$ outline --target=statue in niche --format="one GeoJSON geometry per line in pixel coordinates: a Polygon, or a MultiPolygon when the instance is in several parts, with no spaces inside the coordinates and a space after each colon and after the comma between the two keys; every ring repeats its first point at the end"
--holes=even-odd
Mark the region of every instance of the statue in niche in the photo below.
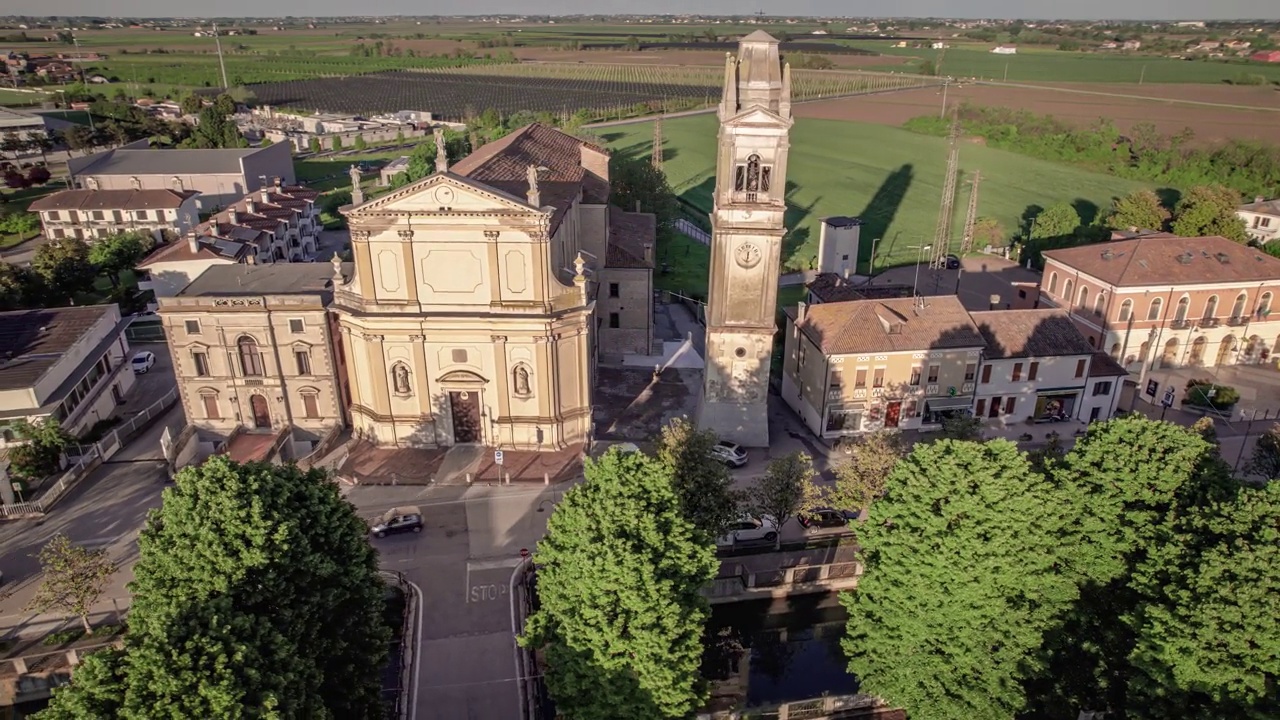
{"type": "Polygon", "coordinates": [[[530,377],[528,369],[523,365],[518,365],[513,372],[514,386],[514,390],[517,395],[531,395],[530,377]]]}
{"type": "Polygon", "coordinates": [[[399,363],[394,366],[392,371],[394,388],[396,393],[403,394],[409,394],[411,390],[408,367],[403,364],[399,363]]]}

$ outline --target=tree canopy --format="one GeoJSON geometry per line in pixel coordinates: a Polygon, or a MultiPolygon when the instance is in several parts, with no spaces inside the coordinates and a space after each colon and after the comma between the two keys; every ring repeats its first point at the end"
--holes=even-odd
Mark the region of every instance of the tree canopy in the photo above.
{"type": "Polygon", "coordinates": [[[570,490],[549,519],[547,534],[537,547],[539,609],[530,617],[520,643],[545,650],[548,688],[560,714],[577,720],[658,720],[690,717],[706,697],[699,673],[706,602],[699,589],[713,577],[717,568],[713,550],[684,515],[668,467],[638,452],[626,453],[613,449],[599,460],[586,462],[584,483],[570,490]]]}
{"type": "Polygon", "coordinates": [[[119,287],[119,277],[122,272],[135,268],[154,246],[154,239],[148,234],[136,231],[113,234],[98,240],[89,249],[88,259],[97,268],[98,272],[110,281],[113,287],[119,287]]]}
{"type": "Polygon", "coordinates": [[[81,719],[115,717],[127,720],[161,717],[380,719],[379,689],[389,632],[382,617],[385,587],[378,575],[376,553],[367,541],[368,528],[322,471],[302,472],[294,466],[240,465],[216,455],[198,467],[188,467],[179,474],[176,486],[165,491],[163,505],[152,513],[140,537],[129,623],[123,653],[92,657],[91,673],[77,672],[71,685],[56,691],[48,717],[81,719]]]}
{"type": "Polygon", "coordinates": [[[1185,237],[1220,236],[1243,243],[1249,240],[1244,221],[1235,214],[1241,200],[1238,192],[1218,184],[1192,187],[1179,201],[1176,207],[1171,228],[1175,234],[1185,237]]]}
{"type": "Polygon", "coordinates": [[[1111,229],[1124,230],[1131,227],[1140,229],[1163,230],[1171,215],[1163,205],[1158,195],[1153,190],[1143,189],[1115,199],[1111,210],[1106,220],[1106,226],[1111,229]]]}
{"type": "Polygon", "coordinates": [[[44,282],[53,296],[67,298],[88,288],[97,272],[89,260],[89,247],[83,240],[68,238],[50,241],[38,248],[32,260],[32,269],[44,282]]]}
{"type": "Polygon", "coordinates": [[[1036,215],[1030,229],[1029,239],[1042,239],[1055,238],[1073,235],[1082,223],[1079,213],[1070,203],[1063,201],[1049,206],[1036,215]]]}
{"type": "Polygon", "coordinates": [[[628,158],[616,155],[610,159],[610,182],[611,188],[610,203],[627,211],[635,211],[638,205],[640,211],[655,214],[657,222],[657,237],[668,240],[675,231],[675,222],[679,213],[678,202],[663,171],[654,167],[648,158],[628,158]]]}
{"type": "Polygon", "coordinates": [[[724,530],[737,516],[741,499],[733,490],[729,473],[726,467],[712,456],[711,451],[719,440],[713,431],[697,429],[687,418],[679,417],[672,420],[664,427],[657,444],[656,458],[668,471],[673,480],[683,513],[704,536],[705,541],[709,543],[722,534],[724,530]]]}

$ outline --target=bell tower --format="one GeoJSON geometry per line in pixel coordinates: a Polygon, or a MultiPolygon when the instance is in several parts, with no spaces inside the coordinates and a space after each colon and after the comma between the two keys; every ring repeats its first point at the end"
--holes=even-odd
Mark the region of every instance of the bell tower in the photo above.
{"type": "Polygon", "coordinates": [[[719,132],[707,317],[704,386],[698,413],[700,427],[714,430],[721,438],[756,448],[769,445],[767,397],[784,222],[788,135],[791,124],[790,68],[780,63],[778,40],[760,30],[741,38],[737,57],[727,56],[722,100],[718,108],[719,132]]]}

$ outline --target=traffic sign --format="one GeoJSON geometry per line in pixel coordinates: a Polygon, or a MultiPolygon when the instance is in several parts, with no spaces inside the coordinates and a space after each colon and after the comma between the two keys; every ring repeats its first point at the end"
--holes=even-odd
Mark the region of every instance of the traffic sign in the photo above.
{"type": "Polygon", "coordinates": [[[503,465],[504,458],[504,454],[502,450],[494,450],[494,463],[500,466],[503,465]]]}

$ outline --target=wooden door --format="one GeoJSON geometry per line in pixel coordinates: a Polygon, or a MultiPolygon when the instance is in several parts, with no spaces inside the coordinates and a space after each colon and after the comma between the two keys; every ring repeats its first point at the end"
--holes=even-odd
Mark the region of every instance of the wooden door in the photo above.
{"type": "Polygon", "coordinates": [[[887,404],[885,422],[885,427],[898,427],[901,413],[901,401],[892,401],[887,404]]]}
{"type": "Polygon", "coordinates": [[[477,443],[482,441],[479,395],[478,391],[451,391],[449,395],[453,428],[454,444],[477,443]]]}
{"type": "Polygon", "coordinates": [[[272,425],[268,404],[266,400],[262,395],[251,395],[251,409],[255,427],[261,429],[270,429],[272,425]]]}

